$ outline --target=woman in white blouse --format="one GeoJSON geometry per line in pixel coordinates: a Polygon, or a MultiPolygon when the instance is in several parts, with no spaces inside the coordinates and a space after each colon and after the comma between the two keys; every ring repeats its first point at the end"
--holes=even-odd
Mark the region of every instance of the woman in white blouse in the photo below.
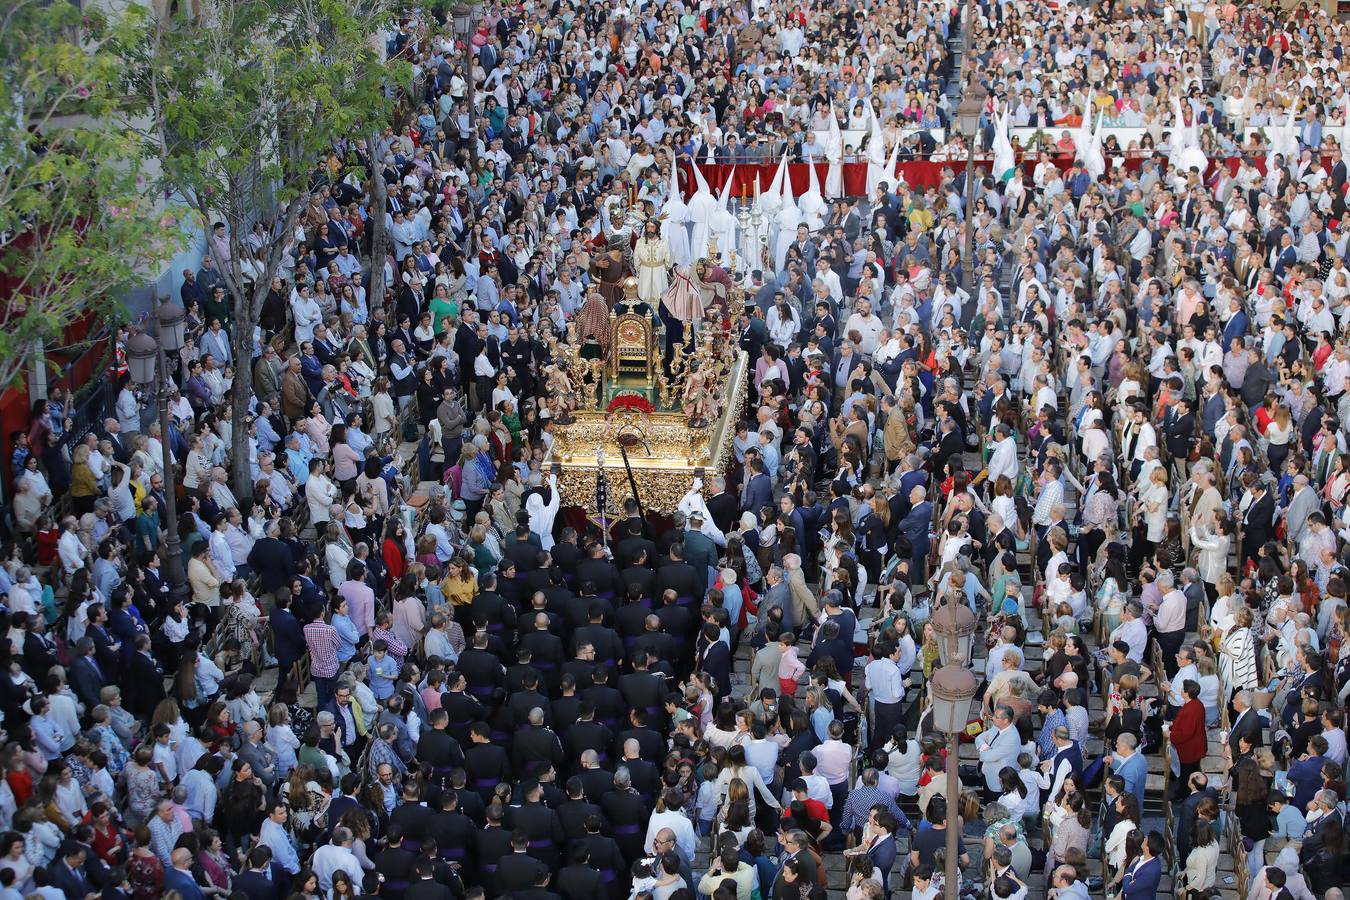
{"type": "Polygon", "coordinates": [[[1192,849],[1185,861],[1185,868],[1183,872],[1185,896],[1204,897],[1215,884],[1220,850],[1213,826],[1207,822],[1200,821],[1195,824],[1193,836],[1192,849]]]}
{"type": "Polygon", "coordinates": [[[1146,553],[1151,554],[1153,546],[1164,538],[1170,495],[1166,484],[1167,478],[1166,471],[1162,466],[1158,466],[1150,473],[1148,482],[1139,489],[1137,505],[1142,514],[1145,529],[1146,553]]]}
{"type": "Polygon", "coordinates": [[[183,481],[184,487],[190,491],[194,491],[202,484],[209,480],[211,464],[203,449],[203,438],[199,435],[193,435],[190,440],[183,481]]]}
{"type": "Polygon", "coordinates": [[[1206,520],[1198,525],[1193,522],[1190,528],[1191,545],[1198,550],[1197,567],[1202,579],[1206,583],[1210,596],[1217,596],[1217,581],[1226,573],[1228,566],[1228,553],[1231,542],[1229,534],[1231,525],[1219,517],[1217,510],[1207,515],[1206,520]]]}
{"type": "Polygon", "coordinates": [[[757,808],[756,799],[757,795],[767,804],[776,810],[781,810],[781,805],[766,785],[758,769],[746,763],[744,744],[738,743],[730,746],[727,750],[727,763],[717,777],[716,788],[720,803],[725,800],[728,786],[733,779],[740,779],[749,789],[750,819],[754,820],[757,808]]]}
{"type": "Polygon", "coordinates": [[[1138,830],[1140,819],[1139,805],[1135,795],[1126,791],[1116,798],[1117,809],[1121,817],[1105,840],[1103,850],[1107,857],[1107,861],[1115,875],[1108,887],[1108,894],[1116,892],[1112,889],[1122,878],[1126,861],[1127,841],[1130,833],[1138,830]]]}

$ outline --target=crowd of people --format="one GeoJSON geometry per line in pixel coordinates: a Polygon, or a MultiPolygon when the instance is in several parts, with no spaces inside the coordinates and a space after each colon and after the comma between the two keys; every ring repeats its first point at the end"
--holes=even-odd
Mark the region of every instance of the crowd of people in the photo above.
{"type": "MultiPolygon", "coordinates": [[[[1346,28],[1319,8],[1203,2],[981,3],[966,66],[948,51],[964,4],[882,2],[858,8],[761,0],[746,4],[485,4],[474,18],[472,74],[462,70],[451,23],[435,16],[398,22],[387,47],[415,64],[421,98],[377,142],[334,147],[257,322],[235,322],[218,267],[232,258],[223,224],[180,289],[190,334],[174,365],[168,435],[123,373],[103,421],[80,437],[65,394],[53,391],[14,440],[1,579],[0,899],[351,900],[496,900],[819,900],[842,889],[850,900],[944,894],[948,829],[956,829],[963,888],[1004,900],[1044,888],[1058,898],[1204,896],[1234,887],[1256,900],[1338,898],[1344,873],[1350,571],[1350,278],[1342,135],[1346,28]],[[844,198],[753,271],[714,313],[752,364],[729,467],[694,484],[691,512],[643,518],[632,500],[609,532],[564,511],[551,465],[554,343],[599,295],[592,263],[624,198],[656,219],[669,201],[671,162],[821,159],[831,103],[844,128],[877,119],[905,157],[962,158],[948,79],[987,99],[978,140],[989,147],[999,116],[1064,134],[1005,181],[981,165],[971,186],[958,165],[935,188],[883,183],[875,196],[844,198]],[[939,660],[933,610],[967,604],[981,622],[973,766],[950,797],[944,772],[960,746],[930,727],[926,686],[939,660]],[[1076,156],[1076,130],[1097,113],[1105,125],[1146,129],[1132,155],[1094,177],[1076,156]],[[236,366],[254,372],[252,416],[235,422],[228,399],[236,366]],[[1181,167],[1175,108],[1213,165],[1181,167]],[[1266,127],[1293,116],[1297,149],[1268,147],[1266,127]],[[174,460],[178,521],[166,521],[164,444],[174,460]],[[372,217],[385,217],[393,252],[371,261],[372,217]],[[374,207],[358,169],[387,183],[386,208],[374,207]],[[231,333],[255,333],[253,358],[234,359],[231,333]],[[230,457],[234,428],[248,429],[248,459],[230,457]],[[183,577],[170,576],[169,535],[179,537],[183,577]],[[386,295],[369,296],[371,266],[385,267],[386,295]],[[246,499],[230,487],[243,466],[254,486],[246,499]]],[[[262,273],[260,224],[241,268],[262,273]]]]}

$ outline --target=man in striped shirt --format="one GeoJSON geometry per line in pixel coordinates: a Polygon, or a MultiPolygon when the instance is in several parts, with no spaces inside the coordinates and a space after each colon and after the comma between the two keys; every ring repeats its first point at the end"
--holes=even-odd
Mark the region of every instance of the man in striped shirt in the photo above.
{"type": "Polygon", "coordinates": [[[320,619],[305,625],[303,630],[311,661],[311,677],[315,685],[317,700],[316,709],[323,709],[333,699],[335,683],[339,668],[338,653],[340,638],[335,628],[320,619]]]}

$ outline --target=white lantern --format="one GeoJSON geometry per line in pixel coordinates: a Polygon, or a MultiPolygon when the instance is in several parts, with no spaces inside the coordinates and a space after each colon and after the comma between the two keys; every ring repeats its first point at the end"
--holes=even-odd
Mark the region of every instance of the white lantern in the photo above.
{"type": "Polygon", "coordinates": [[[469,34],[471,22],[472,7],[467,4],[461,3],[454,8],[452,12],[455,34],[461,39],[466,38],[469,34]]]}
{"type": "Polygon", "coordinates": [[[971,648],[973,636],[976,629],[976,618],[967,606],[948,596],[934,612],[931,620],[934,630],[939,637],[939,648],[940,660],[943,665],[954,663],[964,665],[971,659],[971,648]]]}
{"type": "Polygon", "coordinates": [[[158,345],[153,337],[143,332],[131,336],[126,343],[126,354],[128,366],[133,382],[143,388],[152,387],[156,381],[158,345]]]}
{"type": "Polygon", "coordinates": [[[978,688],[978,679],[969,669],[958,665],[944,665],[936,671],[930,682],[933,712],[932,722],[934,729],[945,734],[953,735],[964,731],[968,722],[970,705],[978,688]]]}
{"type": "Polygon", "coordinates": [[[185,326],[186,314],[182,306],[170,301],[161,304],[158,308],[157,312],[160,340],[167,353],[177,353],[185,344],[185,326]]]}

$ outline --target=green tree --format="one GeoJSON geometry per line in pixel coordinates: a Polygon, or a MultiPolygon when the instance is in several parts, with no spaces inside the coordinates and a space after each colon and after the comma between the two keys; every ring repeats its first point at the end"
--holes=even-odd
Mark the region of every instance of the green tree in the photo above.
{"type": "MultiPolygon", "coordinates": [[[[192,22],[178,21],[144,8],[130,10],[120,36],[125,84],[135,103],[146,141],[162,159],[165,188],[181,193],[208,228],[218,221],[227,225],[227,243],[207,242],[234,306],[230,330],[236,367],[231,399],[235,422],[244,422],[253,393],[253,332],[272,279],[293,247],[293,234],[314,190],[353,174],[360,185],[369,177],[364,160],[355,152],[353,141],[390,120],[397,88],[410,83],[410,66],[386,60],[380,30],[392,24],[401,0],[235,0],[213,4],[192,22]],[[256,272],[245,271],[245,240],[256,221],[273,217],[277,225],[265,234],[256,272]]],[[[234,465],[233,492],[242,499],[253,495],[248,465],[234,465]]],[[[234,428],[232,458],[247,459],[248,428],[234,428]]]]}
{"type": "Polygon", "coordinates": [[[83,15],[74,4],[20,0],[0,13],[0,154],[0,389],[9,386],[34,354],[61,337],[66,326],[92,310],[116,320],[124,292],[158,275],[160,265],[171,258],[182,232],[173,212],[165,209],[147,189],[146,162],[137,133],[126,125],[117,86],[121,64],[109,38],[108,22],[99,15],[83,15]]]}

